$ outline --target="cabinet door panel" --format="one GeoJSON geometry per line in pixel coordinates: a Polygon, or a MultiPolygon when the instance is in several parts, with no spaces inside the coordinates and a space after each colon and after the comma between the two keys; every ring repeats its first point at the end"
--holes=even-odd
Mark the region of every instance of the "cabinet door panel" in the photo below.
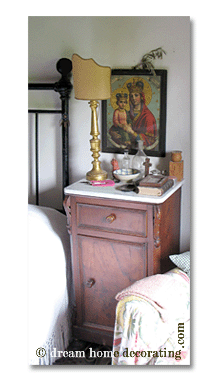
{"type": "Polygon", "coordinates": [[[132,284],[134,281],[139,280],[147,276],[147,244],[143,243],[128,243],[112,240],[107,240],[99,238],[83,236],[78,236],[80,283],[81,305],[80,314],[77,315],[77,324],[86,325],[95,324],[93,325],[114,327],[116,303],[115,296],[119,291],[132,284]]]}

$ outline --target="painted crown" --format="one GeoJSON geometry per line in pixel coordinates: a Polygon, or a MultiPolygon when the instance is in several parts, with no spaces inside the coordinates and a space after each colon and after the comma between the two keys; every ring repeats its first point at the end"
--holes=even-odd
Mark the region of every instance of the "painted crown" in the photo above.
{"type": "Polygon", "coordinates": [[[128,89],[130,94],[131,93],[135,92],[142,93],[143,91],[144,86],[143,82],[139,81],[136,82],[134,79],[133,83],[128,83],[127,86],[128,89]]]}

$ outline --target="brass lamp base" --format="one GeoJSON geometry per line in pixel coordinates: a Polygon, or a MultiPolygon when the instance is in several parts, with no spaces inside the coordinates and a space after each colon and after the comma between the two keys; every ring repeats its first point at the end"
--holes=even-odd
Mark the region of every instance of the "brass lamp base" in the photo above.
{"type": "Polygon", "coordinates": [[[104,171],[101,169],[100,168],[98,172],[96,172],[96,171],[92,169],[92,170],[87,173],[86,175],[86,179],[90,181],[99,181],[106,180],[108,175],[106,171],[104,171]]]}
{"type": "Polygon", "coordinates": [[[100,141],[98,138],[99,133],[100,135],[98,128],[97,116],[96,109],[99,104],[96,100],[92,100],[89,102],[91,109],[92,112],[91,117],[91,134],[93,138],[90,140],[92,155],[94,159],[92,162],[93,166],[92,170],[87,173],[86,175],[86,179],[90,181],[93,180],[98,181],[106,180],[108,175],[107,172],[102,170],[100,166],[100,161],[98,160],[100,155],[99,153],[100,151],[100,141]]]}

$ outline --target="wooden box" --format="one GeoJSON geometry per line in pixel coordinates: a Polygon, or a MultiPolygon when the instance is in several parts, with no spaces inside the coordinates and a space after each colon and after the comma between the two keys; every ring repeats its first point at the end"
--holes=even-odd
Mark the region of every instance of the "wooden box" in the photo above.
{"type": "Polygon", "coordinates": [[[171,176],[176,177],[178,181],[181,181],[183,178],[183,160],[179,162],[175,162],[171,161],[169,163],[169,176],[171,176]]]}

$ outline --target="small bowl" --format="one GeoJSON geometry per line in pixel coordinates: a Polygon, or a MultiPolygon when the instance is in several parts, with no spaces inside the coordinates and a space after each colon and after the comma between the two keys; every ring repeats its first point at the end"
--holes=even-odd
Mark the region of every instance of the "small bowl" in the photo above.
{"type": "Polygon", "coordinates": [[[121,181],[127,182],[128,181],[136,178],[140,175],[140,171],[139,170],[130,168],[131,169],[119,169],[114,171],[113,173],[115,177],[121,181]]]}

